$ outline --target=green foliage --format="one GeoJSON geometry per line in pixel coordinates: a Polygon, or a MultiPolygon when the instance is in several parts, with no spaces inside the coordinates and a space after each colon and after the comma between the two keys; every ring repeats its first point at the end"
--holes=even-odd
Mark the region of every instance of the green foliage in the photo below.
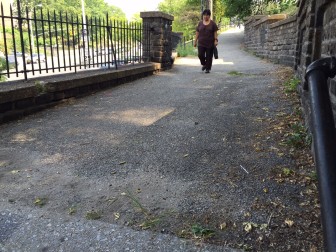
{"type": "MultiPolygon", "coordinates": [[[[23,0],[20,1],[21,11],[21,15],[26,18],[27,12],[33,15],[34,9],[38,15],[41,11],[45,16],[49,13],[52,17],[55,13],[58,17],[60,13],[64,14],[62,16],[65,20],[66,16],[65,13],[67,13],[69,19],[72,15],[75,19],[77,17],[82,18],[82,7],[81,0],[23,0]]],[[[106,18],[107,12],[110,18],[119,19],[126,19],[126,15],[120,8],[110,5],[103,0],[98,0],[92,1],[88,0],[84,0],[85,14],[89,17],[94,17],[98,19],[106,18]]],[[[16,1],[13,2],[14,10],[17,10],[16,1]]]]}
{"type": "Polygon", "coordinates": [[[196,238],[206,238],[210,237],[214,235],[215,231],[207,228],[202,227],[201,225],[196,224],[191,227],[191,230],[193,234],[196,238]]]}
{"type": "Polygon", "coordinates": [[[223,5],[225,6],[225,16],[230,17],[235,17],[242,18],[250,15],[251,13],[251,7],[253,4],[253,0],[221,0],[223,5]]]}
{"type": "Polygon", "coordinates": [[[177,52],[179,57],[193,56],[197,56],[197,52],[196,50],[191,43],[186,44],[185,46],[180,44],[178,46],[176,49],[177,52]]]}
{"type": "Polygon", "coordinates": [[[243,74],[243,73],[236,71],[232,71],[228,72],[228,75],[237,76],[242,76],[243,74]]]}
{"type": "Polygon", "coordinates": [[[288,81],[284,83],[285,88],[285,92],[288,93],[293,93],[297,91],[297,88],[300,82],[300,80],[294,77],[288,80],[288,81]]]}
{"type": "MultiPolygon", "coordinates": [[[[4,71],[6,68],[6,60],[4,58],[0,57],[0,72],[4,71]]],[[[3,81],[7,80],[6,79],[6,77],[2,75],[0,77],[0,82],[3,81]]]]}
{"type": "Polygon", "coordinates": [[[234,17],[243,18],[250,15],[264,15],[282,13],[286,13],[291,14],[295,13],[297,9],[296,5],[298,1],[296,0],[216,0],[220,1],[223,6],[225,16],[230,17],[234,17]]]}
{"type": "Polygon", "coordinates": [[[263,14],[261,15],[275,14],[284,13],[287,9],[291,9],[292,11],[297,9],[296,8],[297,0],[257,0],[259,1],[255,1],[251,7],[251,14],[254,15],[263,14]]]}
{"type": "Polygon", "coordinates": [[[174,21],[172,27],[174,31],[179,32],[183,32],[183,35],[187,37],[195,35],[195,31],[197,24],[200,20],[201,16],[200,11],[199,1],[185,0],[164,0],[159,4],[158,9],[161,11],[169,14],[174,16],[174,21]]]}
{"type": "Polygon", "coordinates": [[[292,130],[292,131],[288,136],[286,142],[287,145],[296,148],[302,148],[310,145],[311,143],[311,136],[309,135],[305,126],[299,123],[296,123],[291,126],[292,130]]]}

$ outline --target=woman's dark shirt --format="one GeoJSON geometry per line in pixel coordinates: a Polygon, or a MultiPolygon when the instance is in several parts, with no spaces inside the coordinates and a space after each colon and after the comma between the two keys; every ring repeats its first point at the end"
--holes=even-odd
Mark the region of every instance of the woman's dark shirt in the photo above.
{"type": "Polygon", "coordinates": [[[201,20],[196,28],[196,31],[199,32],[198,41],[198,46],[207,47],[205,48],[210,48],[214,46],[214,31],[215,33],[218,29],[218,27],[214,21],[210,20],[210,22],[208,25],[204,25],[202,20],[201,20]]]}

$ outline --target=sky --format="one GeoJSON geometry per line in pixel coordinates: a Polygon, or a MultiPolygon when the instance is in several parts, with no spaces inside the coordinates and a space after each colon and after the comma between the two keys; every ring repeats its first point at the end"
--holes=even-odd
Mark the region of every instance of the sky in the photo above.
{"type": "Polygon", "coordinates": [[[128,19],[132,17],[134,13],[138,13],[142,11],[153,11],[157,10],[157,7],[159,3],[163,1],[164,0],[105,0],[106,2],[110,4],[118,7],[121,8],[126,15],[128,19]]]}

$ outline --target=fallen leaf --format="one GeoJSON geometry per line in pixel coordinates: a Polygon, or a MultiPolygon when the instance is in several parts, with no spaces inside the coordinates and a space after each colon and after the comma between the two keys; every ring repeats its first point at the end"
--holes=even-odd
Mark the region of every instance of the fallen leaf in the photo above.
{"type": "Polygon", "coordinates": [[[247,212],[245,212],[244,215],[244,217],[251,217],[251,213],[247,212]]]}
{"type": "Polygon", "coordinates": [[[36,198],[34,202],[35,205],[38,206],[42,207],[43,206],[47,203],[47,198],[36,198]]]}
{"type": "Polygon", "coordinates": [[[220,229],[222,230],[226,228],[227,226],[228,225],[224,222],[225,223],[220,224],[220,229]]]}
{"type": "Polygon", "coordinates": [[[285,223],[288,227],[292,227],[294,225],[294,221],[290,220],[291,219],[287,219],[286,218],[285,223]]]}
{"type": "Polygon", "coordinates": [[[68,211],[69,215],[71,215],[75,213],[76,213],[77,209],[74,207],[70,207],[68,211]]]}
{"type": "Polygon", "coordinates": [[[115,212],[114,214],[115,220],[118,220],[120,217],[120,213],[115,212]]]}
{"type": "Polygon", "coordinates": [[[252,224],[250,223],[245,223],[244,230],[247,232],[251,232],[253,228],[252,224]]]}

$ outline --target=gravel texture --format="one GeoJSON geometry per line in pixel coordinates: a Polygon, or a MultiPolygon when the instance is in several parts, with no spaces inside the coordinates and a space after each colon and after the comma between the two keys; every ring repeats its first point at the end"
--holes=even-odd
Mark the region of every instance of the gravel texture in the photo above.
{"type": "MultiPolygon", "coordinates": [[[[277,66],[254,57],[240,49],[243,38],[243,30],[231,30],[219,36],[219,59],[215,60],[210,74],[202,73],[198,58],[180,58],[176,60],[173,69],[79,99],[72,99],[63,104],[27,117],[21,120],[0,126],[0,247],[4,251],[236,251],[228,247],[241,248],[251,240],[244,230],[244,222],[268,223],[272,212],[260,209],[252,211],[257,202],[279,202],[300,212],[300,186],[295,184],[281,185],[269,179],[266,175],[275,167],[292,165],[292,160],[288,157],[278,155],[274,152],[257,152],[254,147],[256,135],[262,134],[268,120],[283,108],[276,95],[277,66]],[[89,220],[92,213],[96,215],[97,220],[89,220]],[[214,231],[214,236],[208,236],[207,230],[214,231]],[[195,227],[202,227],[200,232],[195,227]]],[[[284,239],[282,249],[276,244],[269,245],[268,251],[289,251],[284,239]]],[[[273,148],[273,139],[264,139],[264,148],[273,148]]],[[[288,244],[295,242],[299,237],[289,233],[288,244]]],[[[251,250],[259,250],[257,245],[251,250]]],[[[279,232],[287,233],[285,228],[279,232]]]]}

